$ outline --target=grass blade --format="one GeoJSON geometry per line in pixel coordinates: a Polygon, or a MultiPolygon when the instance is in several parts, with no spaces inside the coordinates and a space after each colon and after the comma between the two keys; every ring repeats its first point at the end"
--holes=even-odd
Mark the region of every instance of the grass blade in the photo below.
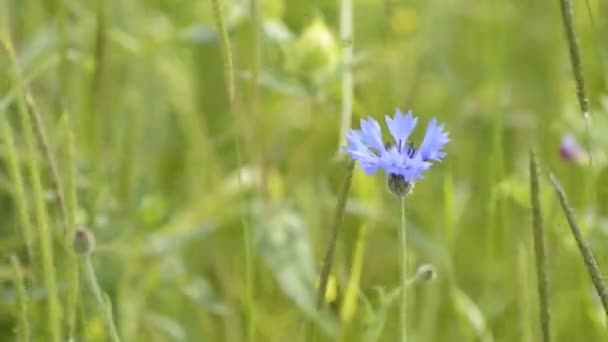
{"type": "Polygon", "coordinates": [[[550,323],[551,319],[548,296],[549,288],[549,284],[547,271],[546,252],[543,223],[539,195],[539,189],[538,170],[535,153],[531,150],[530,155],[530,186],[532,210],[532,222],[535,256],[537,276],[541,329],[543,342],[551,342],[551,330],[550,323]]]}
{"type": "Polygon", "coordinates": [[[328,280],[330,274],[338,238],[339,231],[342,223],[345,208],[348,195],[352,181],[352,177],[354,168],[354,161],[348,161],[347,172],[343,181],[340,191],[333,221],[331,226],[329,242],[324,258],[320,276],[319,287],[316,302],[317,309],[321,309],[325,301],[328,280]]]}
{"type": "Polygon", "coordinates": [[[560,6],[567,43],[568,43],[570,59],[573,73],[576,84],[576,93],[580,108],[586,125],[587,141],[587,148],[589,156],[589,161],[591,165],[592,163],[590,126],[590,117],[588,99],[585,88],[585,83],[579,47],[574,25],[572,11],[572,6],[570,0],[560,0],[560,6]]]}
{"type": "Polygon", "coordinates": [[[14,286],[16,295],[17,311],[17,327],[16,329],[17,341],[24,342],[30,341],[30,326],[29,322],[27,301],[28,301],[27,293],[25,288],[23,271],[18,258],[14,254],[10,258],[14,272],[14,286]]]}
{"type": "Polygon", "coordinates": [[[600,274],[597,263],[590,247],[584,239],[573,212],[571,208],[569,207],[565,193],[560,183],[553,174],[549,174],[550,179],[559,199],[560,204],[580,251],[593,283],[599,296],[604,310],[608,317],[608,290],[605,283],[600,274]]]}

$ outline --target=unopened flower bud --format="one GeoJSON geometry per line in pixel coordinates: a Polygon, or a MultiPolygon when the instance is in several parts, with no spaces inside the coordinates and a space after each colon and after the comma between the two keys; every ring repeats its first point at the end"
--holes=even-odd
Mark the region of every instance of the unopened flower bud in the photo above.
{"type": "Polygon", "coordinates": [[[582,160],[584,156],[583,150],[578,143],[575,137],[571,134],[567,134],[562,137],[559,153],[562,159],[573,162],[578,162],[582,160]]]}
{"type": "Polygon", "coordinates": [[[309,81],[316,83],[320,82],[329,77],[331,73],[335,70],[339,60],[339,47],[332,33],[321,19],[317,18],[313,22],[292,45],[289,51],[287,61],[287,69],[309,81]]]}
{"type": "Polygon", "coordinates": [[[417,271],[417,275],[420,281],[426,281],[433,280],[436,276],[436,271],[434,266],[429,264],[424,264],[419,267],[417,271]]]}
{"type": "Polygon", "coordinates": [[[414,186],[414,181],[405,181],[405,178],[401,175],[394,174],[390,172],[387,177],[387,186],[390,192],[394,194],[399,197],[404,197],[412,193],[414,186]]]}
{"type": "Polygon", "coordinates": [[[78,228],[74,231],[73,240],[73,248],[76,253],[80,255],[88,255],[92,253],[95,247],[95,238],[92,232],[85,228],[78,228]]]}

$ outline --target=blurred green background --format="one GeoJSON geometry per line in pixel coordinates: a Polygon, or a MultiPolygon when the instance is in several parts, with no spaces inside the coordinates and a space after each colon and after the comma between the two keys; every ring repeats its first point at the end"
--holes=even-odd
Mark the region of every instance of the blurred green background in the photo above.
{"type": "MultiPolygon", "coordinates": [[[[356,169],[338,242],[327,311],[314,311],[315,288],[346,167],[338,150],[341,143],[341,122],[350,122],[348,104],[352,105],[352,126],[368,114],[380,121],[397,108],[414,111],[423,127],[433,115],[446,124],[451,137],[445,161],[433,167],[406,202],[410,247],[410,270],[427,263],[436,267],[437,279],[410,286],[409,331],[411,341],[540,341],[529,194],[528,151],[536,148],[543,173],[550,169],[561,180],[602,270],[608,269],[608,173],[605,168],[608,143],[608,3],[600,0],[575,1],[574,13],[592,117],[590,136],[594,164],[559,159],[560,140],[566,133],[586,142],[585,124],[578,107],[558,1],[442,1],[352,0],[352,40],[340,35],[346,0],[259,0],[257,17],[249,0],[221,0],[233,55],[236,92],[234,107],[229,100],[211,0],[97,0],[1,0],[0,15],[3,46],[0,56],[0,120],[14,135],[14,147],[3,133],[0,146],[0,340],[16,340],[15,327],[26,316],[32,341],[53,341],[49,327],[49,292],[41,247],[51,241],[62,340],[67,340],[71,312],[75,312],[75,341],[105,341],[104,317],[83,280],[76,305],[70,301],[76,283],[69,278],[75,263],[55,181],[76,192],[68,232],[76,225],[89,227],[98,243],[92,258],[100,285],[112,301],[114,320],[123,341],[244,341],[252,311],[256,341],[320,341],[341,339],[345,341],[396,341],[399,336],[398,308],[386,298],[399,281],[399,200],[386,191],[383,175],[367,176],[356,169]],[[28,127],[19,119],[22,80],[39,113],[34,154],[28,153],[28,127]],[[23,273],[27,312],[20,311],[16,269],[9,256],[17,256],[23,273]],[[253,277],[246,282],[244,231],[250,231],[253,277]],[[40,203],[48,214],[50,236],[40,236],[40,203]],[[32,255],[28,255],[23,226],[29,221],[33,230],[32,255]],[[353,76],[352,101],[343,95],[344,75],[353,76]],[[38,164],[44,191],[39,192],[29,169],[38,164]],[[247,311],[247,284],[253,289],[254,301],[247,311]],[[39,144],[41,126],[46,133],[46,145],[39,144]],[[356,291],[345,301],[348,285],[356,291]],[[24,182],[16,182],[13,165],[24,182]]],[[[605,341],[605,317],[554,194],[543,175],[540,191],[546,228],[554,341],[605,341]]]]}

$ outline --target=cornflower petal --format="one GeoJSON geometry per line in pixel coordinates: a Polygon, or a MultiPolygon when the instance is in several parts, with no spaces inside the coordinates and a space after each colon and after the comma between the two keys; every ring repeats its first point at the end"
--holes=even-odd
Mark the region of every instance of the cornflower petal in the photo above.
{"type": "Polygon", "coordinates": [[[363,119],[360,120],[361,128],[360,135],[362,139],[361,140],[368,146],[380,152],[384,149],[384,144],[382,139],[382,135],[380,126],[377,121],[370,117],[367,120],[363,119]]]}
{"type": "Polygon", "coordinates": [[[390,132],[394,139],[400,149],[404,147],[407,142],[409,137],[413,131],[416,126],[418,119],[413,117],[412,111],[408,111],[407,115],[404,116],[399,109],[396,109],[394,116],[394,118],[392,118],[387,115],[385,116],[385,120],[390,132]]]}
{"type": "Polygon", "coordinates": [[[432,118],[429,123],[423,140],[418,150],[423,160],[435,160],[439,161],[445,156],[445,152],[442,151],[443,146],[449,141],[449,133],[443,131],[444,125],[437,125],[437,121],[436,118],[432,118]]]}

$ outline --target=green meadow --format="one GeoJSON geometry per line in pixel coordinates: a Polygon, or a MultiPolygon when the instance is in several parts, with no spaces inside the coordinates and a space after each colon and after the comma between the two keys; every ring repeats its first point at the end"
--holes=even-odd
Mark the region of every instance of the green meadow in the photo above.
{"type": "Polygon", "coordinates": [[[600,0],[495,1],[303,0],[0,0],[0,341],[219,341],[238,342],[371,341],[590,342],[607,340],[608,296],[603,279],[608,271],[608,2],[600,0]],[[360,119],[371,117],[381,124],[385,140],[391,139],[384,118],[397,110],[412,111],[419,121],[411,139],[419,147],[428,121],[435,117],[451,135],[442,162],[435,162],[403,200],[388,192],[385,171],[366,176],[343,150],[348,129],[360,129],[360,119]],[[403,227],[407,233],[407,249],[402,249],[403,227]]]}

